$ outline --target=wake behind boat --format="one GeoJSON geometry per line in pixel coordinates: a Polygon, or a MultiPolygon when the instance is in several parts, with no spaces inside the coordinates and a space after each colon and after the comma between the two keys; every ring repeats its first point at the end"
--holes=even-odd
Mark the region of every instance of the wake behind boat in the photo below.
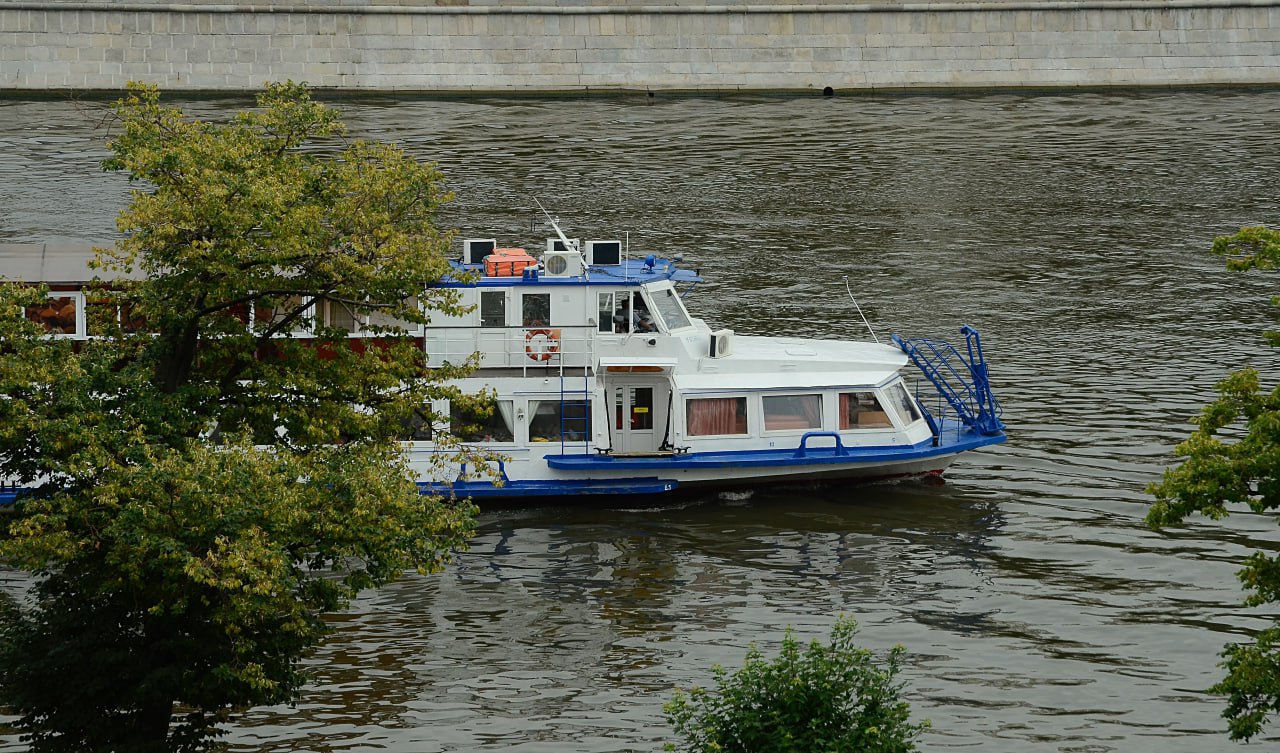
{"type": "MultiPolygon", "coordinates": [[[[591,495],[662,495],[682,490],[807,481],[866,480],[941,474],[959,453],[1006,441],[999,405],[991,392],[978,332],[963,326],[964,351],[942,341],[893,337],[893,345],[786,337],[751,337],[712,327],[686,310],[685,297],[701,278],[674,259],[631,255],[624,240],[569,240],[552,221],[556,233],[539,256],[487,239],[466,239],[443,286],[454,287],[469,311],[456,317],[435,316],[430,324],[404,334],[423,350],[429,368],[455,364],[478,352],[480,369],[456,383],[467,394],[489,389],[497,397],[487,417],[441,400],[430,412],[437,420],[406,427],[402,442],[412,471],[422,491],[486,499],[520,499],[591,495]],[[451,460],[453,451],[436,442],[444,432],[495,457],[480,469],[451,460]],[[913,395],[900,372],[913,361],[932,387],[930,396],[913,395]]],[[[48,305],[27,310],[54,337],[87,338],[85,310],[90,247],[0,246],[0,269],[19,270],[18,281],[49,285],[48,305]]],[[[373,337],[362,318],[328,305],[314,312],[313,321],[346,329],[352,339],[373,337]]],[[[0,487],[0,505],[22,492],[11,485],[0,487]]],[[[305,320],[289,337],[315,339],[305,320]]]]}

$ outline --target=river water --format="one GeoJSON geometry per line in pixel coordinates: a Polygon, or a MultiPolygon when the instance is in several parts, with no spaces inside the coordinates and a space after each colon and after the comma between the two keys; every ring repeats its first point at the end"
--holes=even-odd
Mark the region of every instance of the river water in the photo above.
{"type": "MultiPolygon", "coordinates": [[[[681,254],[708,279],[686,302],[715,328],[832,338],[869,336],[844,290],[846,275],[876,334],[957,336],[962,322],[980,328],[1011,435],[1007,445],[961,457],[940,485],[917,483],[712,495],[658,508],[630,500],[612,508],[558,506],[485,512],[472,547],[441,576],[411,577],[366,596],[333,620],[338,631],[310,662],[316,678],[294,707],[252,709],[229,735],[232,751],[574,751],[657,751],[671,735],[660,710],[675,688],[710,682],[712,664],[738,666],[752,641],[770,653],[789,625],[803,638],[823,637],[841,612],[856,617],[869,648],[908,647],[907,698],[934,727],[919,741],[924,751],[1230,751],[1220,700],[1202,692],[1220,677],[1217,652],[1265,624],[1266,612],[1244,608],[1235,570],[1247,552],[1280,548],[1275,520],[1246,512],[1158,534],[1144,527],[1147,493],[1220,377],[1249,364],[1280,378],[1262,338],[1277,277],[1228,273],[1207,250],[1214,236],[1247,224],[1280,221],[1280,92],[1155,92],[842,97],[366,98],[339,101],[355,134],[394,141],[441,165],[458,197],[444,219],[468,235],[535,247],[545,228],[531,229],[536,199],[557,213],[572,238],[629,237],[632,248],[681,254]]],[[[0,98],[0,243],[105,238],[128,191],[123,179],[97,170],[106,136],[90,103],[0,98]]],[[[194,113],[218,117],[244,101],[204,98],[186,103],[194,113]]],[[[0,750],[23,750],[11,733],[0,750]]],[[[1261,745],[1280,743],[1279,727],[1261,745]]]]}

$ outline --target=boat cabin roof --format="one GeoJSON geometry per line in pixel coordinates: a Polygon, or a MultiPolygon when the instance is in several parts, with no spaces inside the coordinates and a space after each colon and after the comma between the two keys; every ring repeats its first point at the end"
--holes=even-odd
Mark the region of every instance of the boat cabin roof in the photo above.
{"type": "Polygon", "coordinates": [[[105,279],[138,279],[144,275],[138,271],[125,275],[114,272],[91,269],[89,264],[95,257],[93,244],[82,242],[27,244],[0,244],[0,278],[16,281],[54,285],[82,284],[97,277],[105,279]]]}

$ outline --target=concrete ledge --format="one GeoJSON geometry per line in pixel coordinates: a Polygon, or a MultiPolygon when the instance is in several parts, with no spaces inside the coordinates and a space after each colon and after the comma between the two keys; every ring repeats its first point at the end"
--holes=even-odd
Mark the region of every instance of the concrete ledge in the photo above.
{"type": "Polygon", "coordinates": [[[240,5],[218,4],[124,2],[40,2],[0,0],[0,11],[10,10],[68,12],[167,13],[333,15],[452,15],[467,14],[490,15],[519,14],[554,15],[655,15],[865,13],[893,11],[919,13],[1190,9],[1280,7],[1280,0],[974,0],[968,2],[906,2],[807,4],[693,5],[522,5],[518,3],[499,5],[386,5],[356,6],[322,2],[303,4],[254,4],[240,5]]]}

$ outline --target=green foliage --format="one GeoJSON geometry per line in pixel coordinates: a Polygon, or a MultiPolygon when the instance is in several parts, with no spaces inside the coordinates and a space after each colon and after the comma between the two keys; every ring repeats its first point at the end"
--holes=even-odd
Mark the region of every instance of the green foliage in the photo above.
{"type": "Polygon", "coordinates": [[[899,696],[903,686],[895,681],[905,649],[901,645],[890,650],[881,667],[870,650],[854,645],[857,621],[841,618],[833,628],[830,646],[815,640],[804,648],[788,628],[779,656],[768,661],[753,644],[742,669],[730,675],[722,666],[713,667],[717,686],[714,692],[695,686],[688,694],[680,691],[664,707],[669,722],[684,739],[680,745],[667,744],[666,750],[690,753],[904,753],[915,750],[914,740],[930,723],[914,724],[909,722],[910,708],[899,696]]]}
{"type": "Polygon", "coordinates": [[[443,382],[468,370],[470,362],[430,371],[406,332],[433,310],[457,313],[456,297],[423,290],[448,269],[443,254],[451,238],[434,227],[435,211],[448,199],[439,172],[389,146],[345,139],[340,121],[299,86],[277,83],[260,95],[257,109],[220,125],[196,121],[160,104],[157,90],[137,85],[113,108],[119,124],[105,168],[123,171],[140,186],[118,222],[125,238],[98,254],[103,269],[142,271],[145,279],[104,288],[93,295],[95,331],[110,337],[77,342],[47,338],[21,312],[44,292],[15,284],[0,284],[0,475],[38,486],[3,523],[0,559],[39,576],[28,599],[0,608],[0,704],[14,711],[33,751],[198,751],[211,747],[233,710],[290,700],[305,679],[298,662],[326,633],[322,613],[343,608],[359,590],[386,583],[409,569],[437,571],[473,532],[473,507],[418,494],[396,440],[406,421],[438,397],[463,397],[443,382]],[[314,308],[340,307],[351,316],[376,316],[382,338],[366,348],[314,308]],[[311,316],[323,340],[318,346],[288,336],[311,316]],[[145,322],[145,333],[120,324],[136,318],[145,322]]]}
{"type": "MultiPolygon", "coordinates": [[[[1264,515],[1280,509],[1280,387],[1263,389],[1257,370],[1244,369],[1218,383],[1218,397],[1206,406],[1195,421],[1196,430],[1174,450],[1184,462],[1166,471],[1162,480],[1148,489],[1157,498],[1148,511],[1147,523],[1155,528],[1177,525],[1196,512],[1214,520],[1225,517],[1232,506],[1243,507],[1264,515]]],[[[1257,635],[1252,645],[1228,645],[1223,653],[1228,676],[1209,691],[1227,696],[1228,705],[1224,713],[1232,740],[1248,740],[1261,733],[1270,715],[1280,712],[1280,619],[1257,635]]],[[[1255,226],[1215,240],[1213,252],[1228,257],[1229,269],[1274,269],[1280,262],[1280,232],[1255,226]]],[[[1238,574],[1244,586],[1252,592],[1244,602],[1252,607],[1280,602],[1280,554],[1254,553],[1247,558],[1238,574]]],[[[1280,335],[1267,333],[1270,344],[1280,346],[1280,335]]]]}

